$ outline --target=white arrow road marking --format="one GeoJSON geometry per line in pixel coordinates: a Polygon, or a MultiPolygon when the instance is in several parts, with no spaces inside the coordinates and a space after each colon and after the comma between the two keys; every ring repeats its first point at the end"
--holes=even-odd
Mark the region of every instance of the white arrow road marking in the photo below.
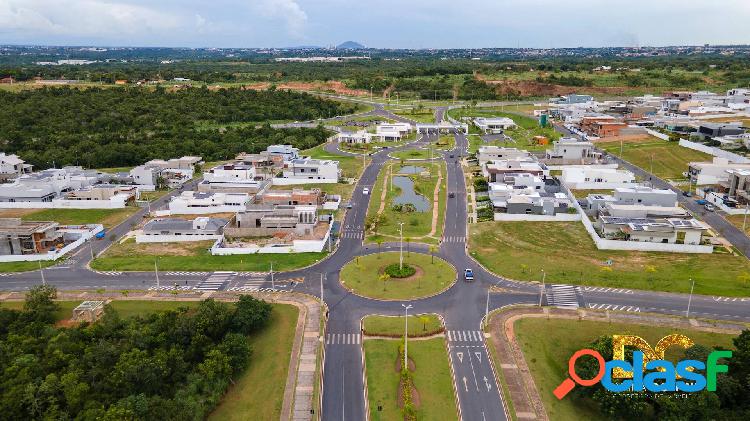
{"type": "Polygon", "coordinates": [[[487,377],[485,375],[484,377],[484,381],[487,388],[488,393],[491,390],[491,386],[489,382],[487,377]]]}
{"type": "Polygon", "coordinates": [[[461,363],[463,362],[463,354],[464,356],[463,352],[456,352],[457,355],[461,363]]]}
{"type": "Polygon", "coordinates": [[[467,379],[464,375],[463,380],[463,381],[465,388],[465,392],[468,392],[467,379]]]}
{"type": "Polygon", "coordinates": [[[481,356],[481,353],[479,352],[475,352],[475,356],[476,356],[479,362],[480,364],[482,360],[481,356]]]}

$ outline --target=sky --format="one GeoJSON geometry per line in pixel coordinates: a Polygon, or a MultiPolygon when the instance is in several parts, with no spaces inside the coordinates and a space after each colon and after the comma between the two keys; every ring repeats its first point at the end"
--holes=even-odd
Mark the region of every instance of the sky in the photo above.
{"type": "Polygon", "coordinates": [[[512,47],[553,48],[560,47],[644,46],[721,44],[750,44],[750,0],[384,0],[0,0],[0,44],[196,47],[284,47],[308,45],[326,46],[352,40],[373,48],[457,48],[512,47]]]}

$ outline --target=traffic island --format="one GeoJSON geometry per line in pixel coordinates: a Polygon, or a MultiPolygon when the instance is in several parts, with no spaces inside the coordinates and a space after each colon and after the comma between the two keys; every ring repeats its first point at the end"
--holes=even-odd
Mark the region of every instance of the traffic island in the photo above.
{"type": "Polygon", "coordinates": [[[403,252],[403,266],[399,267],[399,252],[386,252],[357,257],[342,268],[340,279],[343,285],[355,294],[370,298],[385,300],[401,300],[423,298],[437,294],[449,288],[456,280],[456,271],[450,264],[440,258],[415,252],[403,252]],[[404,275],[404,277],[395,277],[390,274],[404,275]]]}

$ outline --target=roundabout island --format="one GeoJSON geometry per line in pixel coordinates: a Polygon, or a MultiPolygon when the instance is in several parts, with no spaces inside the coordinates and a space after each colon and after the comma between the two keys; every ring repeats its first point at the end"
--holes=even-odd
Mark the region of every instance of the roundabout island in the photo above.
{"type": "Polygon", "coordinates": [[[403,253],[403,265],[399,266],[399,252],[387,252],[366,255],[356,258],[345,265],[341,272],[341,283],[355,294],[365,297],[383,300],[403,300],[423,298],[435,295],[449,288],[456,280],[456,271],[452,265],[438,257],[420,253],[403,253]]]}

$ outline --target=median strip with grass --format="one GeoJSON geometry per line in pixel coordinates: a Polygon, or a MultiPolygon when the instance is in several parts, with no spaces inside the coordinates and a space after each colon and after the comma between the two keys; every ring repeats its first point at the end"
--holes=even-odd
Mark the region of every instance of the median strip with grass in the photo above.
{"type": "Polygon", "coordinates": [[[404,409],[405,391],[401,386],[403,375],[401,371],[403,362],[399,348],[404,342],[399,340],[368,339],[364,341],[365,359],[367,375],[368,400],[371,420],[375,421],[405,419],[430,420],[454,420],[458,417],[448,359],[443,337],[425,340],[409,340],[408,345],[409,375],[413,388],[409,391],[413,418],[406,418],[404,409]]]}
{"type": "MultiPolygon", "coordinates": [[[[401,316],[370,315],[363,318],[362,322],[364,334],[368,336],[377,336],[400,337],[404,336],[405,322],[405,318],[401,316]]],[[[420,314],[418,315],[410,315],[408,318],[408,331],[409,337],[428,336],[439,333],[443,331],[442,323],[438,316],[434,314],[420,314]]]]}
{"type": "Polygon", "coordinates": [[[397,300],[417,298],[434,295],[451,286],[456,281],[456,271],[452,266],[440,258],[418,253],[403,252],[404,264],[415,269],[415,275],[403,278],[395,278],[384,273],[387,266],[399,263],[399,252],[378,253],[357,257],[342,268],[340,278],[343,285],[357,294],[372,298],[397,300]]]}
{"type": "Polygon", "coordinates": [[[92,262],[91,267],[96,270],[105,271],[154,271],[155,261],[159,270],[182,271],[216,271],[220,270],[239,271],[269,271],[272,262],[275,271],[283,271],[295,269],[311,265],[325,257],[327,253],[323,252],[317,253],[263,254],[215,256],[210,254],[209,250],[214,241],[208,241],[173,243],[143,243],[139,244],[131,239],[121,243],[114,244],[92,262]]]}
{"type": "Polygon", "coordinates": [[[730,254],[690,254],[603,250],[598,250],[580,222],[484,222],[471,225],[469,241],[470,254],[491,271],[501,276],[523,281],[542,281],[542,268],[546,273],[546,282],[687,293],[691,290],[691,279],[695,281],[695,294],[730,296],[750,296],[750,264],[746,258],[730,254]]]}

